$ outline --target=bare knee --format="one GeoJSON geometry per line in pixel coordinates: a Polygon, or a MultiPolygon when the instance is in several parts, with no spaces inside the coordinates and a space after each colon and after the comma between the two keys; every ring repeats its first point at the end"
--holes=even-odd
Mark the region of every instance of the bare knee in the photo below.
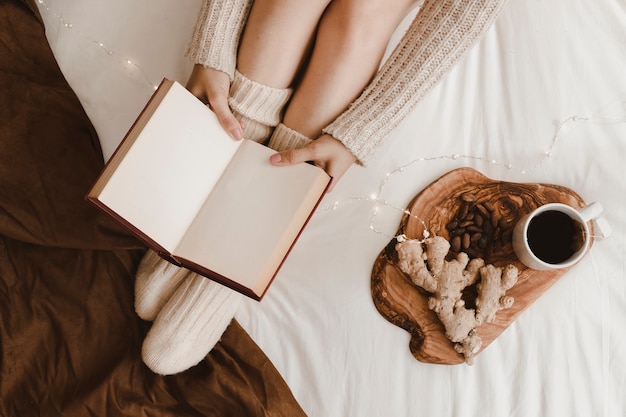
{"type": "Polygon", "coordinates": [[[331,0],[306,0],[302,1],[284,0],[255,0],[253,5],[240,42],[237,60],[238,69],[250,78],[270,86],[283,88],[291,84],[301,65],[306,59],[321,18],[331,0]],[[277,61],[282,64],[277,66],[277,61]]]}
{"type": "Polygon", "coordinates": [[[362,42],[373,41],[388,40],[391,35],[400,22],[415,2],[414,0],[332,0],[327,10],[328,20],[332,19],[334,24],[338,26],[338,31],[341,36],[358,39],[362,42]]]}

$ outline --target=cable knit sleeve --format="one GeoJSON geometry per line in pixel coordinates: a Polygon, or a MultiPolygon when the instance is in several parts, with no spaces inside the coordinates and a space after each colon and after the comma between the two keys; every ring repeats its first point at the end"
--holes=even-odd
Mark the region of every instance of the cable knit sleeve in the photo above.
{"type": "Polygon", "coordinates": [[[478,41],[496,18],[506,0],[425,0],[406,33],[370,84],[351,106],[323,131],[340,140],[364,165],[370,156],[377,150],[384,139],[410,112],[422,98],[474,44],[478,41]]]}
{"type": "Polygon", "coordinates": [[[194,63],[217,69],[226,73],[233,79],[236,66],[237,51],[241,34],[245,24],[253,0],[204,0],[186,54],[194,63]]]}

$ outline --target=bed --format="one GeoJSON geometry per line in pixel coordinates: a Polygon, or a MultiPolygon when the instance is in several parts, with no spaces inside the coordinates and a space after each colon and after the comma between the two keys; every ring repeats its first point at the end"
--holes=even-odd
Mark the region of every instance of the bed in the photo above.
{"type": "MultiPolygon", "coordinates": [[[[142,336],[149,325],[132,316],[132,273],[142,249],[107,221],[90,212],[77,212],[71,234],[59,237],[42,222],[36,235],[5,207],[22,208],[30,201],[25,193],[19,201],[2,194],[4,224],[3,272],[0,395],[0,415],[200,415],[419,416],[591,416],[618,417],[626,415],[626,234],[624,165],[626,158],[626,7],[622,0],[510,1],[486,36],[418,105],[367,167],[354,166],[323,201],[261,303],[246,299],[228,332],[204,364],[178,376],[162,378],[150,374],[137,359],[142,336]],[[446,173],[465,166],[501,182],[558,184],[574,191],[586,202],[600,201],[613,234],[603,239],[597,236],[589,253],[536,300],[477,357],[474,364],[441,365],[417,361],[409,349],[409,334],[380,315],[372,299],[372,267],[382,249],[393,239],[406,207],[421,190],[446,173]],[[6,272],[17,263],[31,280],[20,286],[20,297],[12,296],[18,278],[6,272]],[[242,368],[247,348],[258,361],[242,368]],[[68,268],[78,273],[63,281],[68,268]],[[83,290],[71,290],[81,281],[83,290]]],[[[60,168],[70,163],[89,181],[99,166],[98,141],[107,160],[163,76],[184,82],[192,67],[182,56],[200,3],[191,0],[172,7],[172,2],[37,0],[47,39],[62,72],[86,113],[71,107],[89,156],[50,167],[53,173],[76,179],[60,168]]],[[[8,156],[3,142],[3,178],[24,163],[8,156]]],[[[3,19],[9,9],[29,10],[20,0],[2,1],[3,19]]],[[[417,9],[412,10],[393,36],[392,47],[417,9]]],[[[62,213],[41,212],[41,219],[60,221],[62,213]]],[[[37,71],[55,71],[49,61],[37,71]]],[[[67,148],[57,156],[75,157],[67,148]]],[[[33,147],[23,153],[33,156],[33,147]]]]}

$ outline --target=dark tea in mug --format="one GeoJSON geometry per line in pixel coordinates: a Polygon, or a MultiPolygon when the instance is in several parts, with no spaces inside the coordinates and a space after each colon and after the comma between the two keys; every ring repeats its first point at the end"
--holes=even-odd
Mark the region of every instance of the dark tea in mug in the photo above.
{"type": "Polygon", "coordinates": [[[527,231],[527,241],[530,249],[536,257],[545,262],[551,264],[559,264],[568,260],[583,247],[585,241],[584,228],[582,224],[565,213],[555,210],[546,210],[535,217],[530,221],[527,231]]]}

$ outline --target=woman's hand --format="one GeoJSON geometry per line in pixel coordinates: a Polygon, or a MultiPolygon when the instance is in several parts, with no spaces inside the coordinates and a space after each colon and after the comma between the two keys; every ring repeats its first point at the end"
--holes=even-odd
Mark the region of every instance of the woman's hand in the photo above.
{"type": "Polygon", "coordinates": [[[230,86],[230,79],[228,75],[222,71],[196,64],[193,69],[186,86],[188,90],[206,104],[216,115],[221,125],[235,141],[243,139],[243,126],[235,117],[231,111],[228,102],[230,86]]]}
{"type": "Polygon", "coordinates": [[[332,178],[328,191],[330,191],[342,176],[357,159],[341,142],[330,135],[325,134],[302,148],[282,151],[272,155],[270,158],[271,163],[278,166],[283,166],[310,161],[315,165],[325,170],[332,178]]]}

